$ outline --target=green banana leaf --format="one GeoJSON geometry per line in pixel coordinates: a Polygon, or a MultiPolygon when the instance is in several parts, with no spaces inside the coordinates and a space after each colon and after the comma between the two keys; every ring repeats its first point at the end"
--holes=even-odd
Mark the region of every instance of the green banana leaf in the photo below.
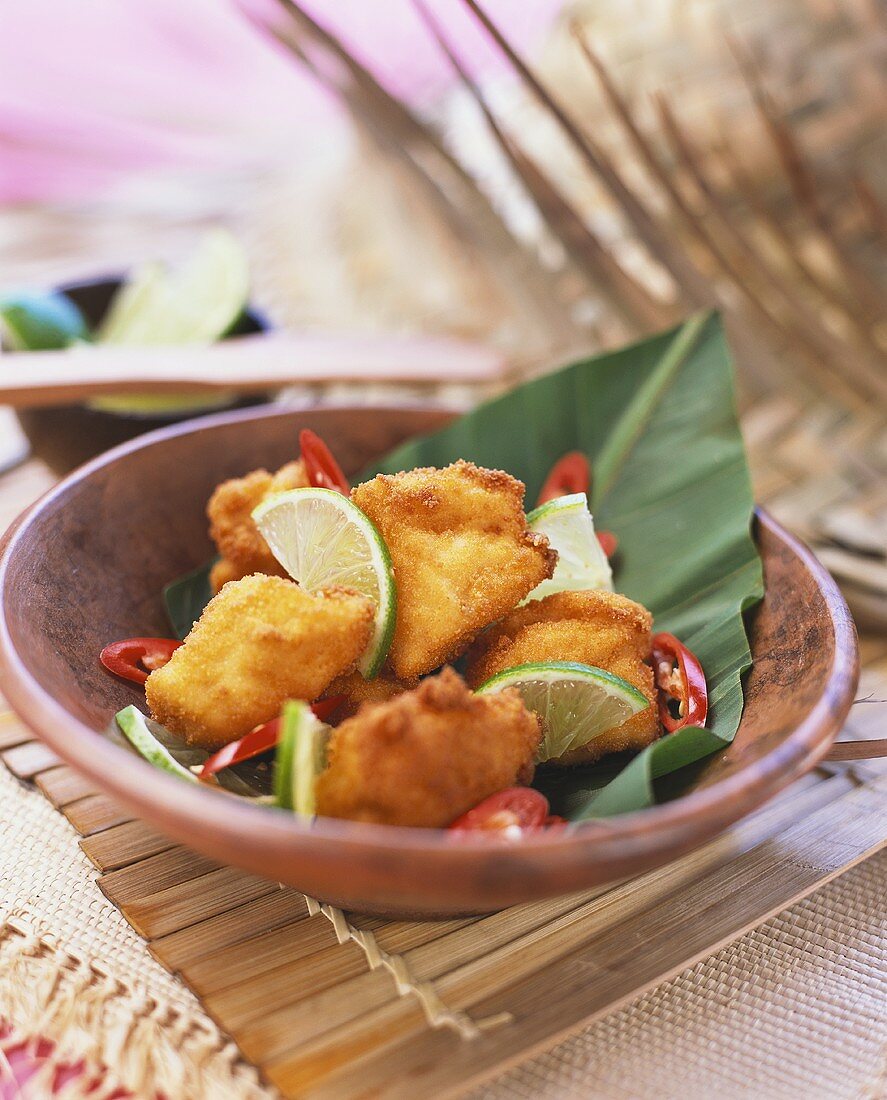
{"type": "Polygon", "coordinates": [[[696,315],[679,328],[618,351],[579,362],[485,404],[434,435],[404,444],[362,476],[423,466],[443,466],[459,458],[506,470],[526,482],[528,507],[532,505],[552,464],[567,451],[580,450],[590,458],[594,474],[592,504],[597,527],[615,532],[619,540],[615,587],[653,611],[656,629],[673,632],[700,657],[710,687],[707,729],[687,728],[664,738],[637,755],[613,777],[613,763],[570,769],[566,776],[540,776],[538,785],[555,792],[555,808],[573,820],[612,815],[651,806],[656,800],[655,782],[726,746],[736,733],[743,707],[742,678],[752,661],[742,615],[763,596],[761,564],[751,534],[753,497],[735,405],[731,359],[718,315],[696,315]]]}
{"type": "Polygon", "coordinates": [[[167,615],[176,637],[180,640],[184,640],[212,597],[210,578],[211,569],[219,558],[216,558],[197,569],[165,586],[162,595],[167,615]]]}

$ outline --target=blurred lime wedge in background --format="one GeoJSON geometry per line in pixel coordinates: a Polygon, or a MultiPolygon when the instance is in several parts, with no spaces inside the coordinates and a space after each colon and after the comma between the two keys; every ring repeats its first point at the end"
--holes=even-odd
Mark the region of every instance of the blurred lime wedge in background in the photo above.
{"type": "Polygon", "coordinates": [[[135,346],[185,345],[206,344],[216,341],[233,327],[246,306],[249,289],[249,275],[245,254],[235,238],[226,230],[218,228],[207,233],[189,260],[177,271],[168,271],[161,265],[152,262],[135,269],[115,296],[96,334],[97,342],[109,344],[135,346]]]}
{"type": "Polygon", "coordinates": [[[158,312],[163,309],[166,301],[168,280],[164,266],[157,262],[150,262],[133,269],[116,291],[96,332],[96,340],[103,343],[122,344],[139,344],[155,342],[143,319],[147,316],[149,325],[158,312]]]}
{"type": "Polygon", "coordinates": [[[19,351],[62,349],[77,341],[89,341],[90,335],[85,320],[76,305],[64,293],[35,291],[12,294],[0,299],[0,322],[5,340],[12,349],[19,351]]]}
{"type": "MultiPolygon", "coordinates": [[[[249,273],[245,254],[236,239],[226,229],[216,228],[206,234],[193,254],[180,269],[170,271],[158,263],[144,264],[133,271],[114,297],[96,334],[97,342],[119,346],[180,346],[210,344],[222,338],[234,327],[246,308],[249,290],[249,273]]],[[[137,415],[203,410],[228,404],[234,396],[226,391],[102,397],[91,402],[91,407],[108,412],[137,415]]]]}

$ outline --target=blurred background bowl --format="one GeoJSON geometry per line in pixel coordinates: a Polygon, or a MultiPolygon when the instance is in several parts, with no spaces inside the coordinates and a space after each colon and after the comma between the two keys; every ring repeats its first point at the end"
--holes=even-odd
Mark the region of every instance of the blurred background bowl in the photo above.
{"type": "MultiPolygon", "coordinates": [[[[64,473],[110,448],[149,431],[213,412],[262,404],[269,400],[268,394],[255,394],[204,404],[196,396],[194,404],[162,411],[113,411],[90,404],[76,404],[19,409],[16,415],[34,454],[58,473],[64,473]]],[[[122,277],[107,277],[62,285],[57,289],[69,297],[81,311],[92,330],[100,323],[115,293],[122,284],[122,277]]],[[[224,339],[267,331],[271,325],[261,312],[249,305],[224,339]]],[[[9,353],[27,355],[26,351],[9,353]]]]}

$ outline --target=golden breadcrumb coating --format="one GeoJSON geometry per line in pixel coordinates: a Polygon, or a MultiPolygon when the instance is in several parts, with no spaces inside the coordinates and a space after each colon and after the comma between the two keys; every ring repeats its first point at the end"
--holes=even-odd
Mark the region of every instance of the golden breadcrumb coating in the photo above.
{"type": "Polygon", "coordinates": [[[524,485],[505,472],[484,469],[461,460],[444,469],[421,468],[393,475],[380,475],[352,490],[352,500],[375,522],[391,554],[398,595],[397,624],[388,660],[396,679],[413,680],[459,655],[482,629],[511,610],[544,579],[551,577],[557,557],[545,537],[528,531],[523,507],[524,485]]]}
{"type": "Polygon", "coordinates": [[[382,674],[371,680],[366,680],[360,673],[355,671],[334,679],[322,696],[326,699],[340,696],[344,697],[340,705],[325,719],[333,725],[355,715],[363,703],[374,703],[387,701],[415,687],[415,683],[406,683],[382,674]]]}
{"type": "Polygon", "coordinates": [[[487,696],[474,696],[455,672],[447,667],[439,675],[423,680],[418,687],[383,703],[365,704],[355,716],[342,723],[332,734],[328,767],[316,780],[317,811],[319,815],[376,823],[420,827],[444,827],[491,794],[532,778],[532,761],[540,739],[539,722],[513,690],[487,696]]]}
{"type": "Polygon", "coordinates": [[[210,582],[214,592],[218,592],[224,583],[256,573],[263,573],[275,576],[286,576],[285,570],[279,565],[252,519],[251,512],[270,494],[294,488],[308,487],[309,483],[303,462],[299,460],[287,464],[273,474],[263,469],[257,470],[243,477],[226,481],[218,485],[207,505],[207,514],[210,521],[210,534],[222,558],[211,571],[210,582]]]}
{"type": "Polygon", "coordinates": [[[530,603],[514,611],[480,638],[468,653],[466,681],[475,688],[499,672],[522,664],[550,661],[573,661],[605,669],[636,686],[652,704],[622,724],[553,762],[563,764],[590,763],[609,753],[646,747],[660,735],[652,668],[644,662],[650,657],[652,617],[645,608],[621,595],[602,590],[560,592],[530,603]]]}
{"type": "Polygon", "coordinates": [[[186,639],[167,665],[151,673],[146,684],[146,697],[152,716],[170,731],[207,750],[215,750],[279,714],[283,703],[290,698],[312,701],[318,698],[334,678],[351,669],[369,642],[373,628],[373,602],[349,589],[330,589],[311,596],[290,580],[258,574],[228,584],[212,599],[186,639]]]}

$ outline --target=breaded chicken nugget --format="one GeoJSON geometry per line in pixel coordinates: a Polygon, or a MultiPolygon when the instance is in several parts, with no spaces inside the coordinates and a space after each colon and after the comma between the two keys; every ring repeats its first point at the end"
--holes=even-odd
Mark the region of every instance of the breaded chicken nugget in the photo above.
{"type": "Polygon", "coordinates": [[[392,560],[398,595],[397,623],[389,655],[389,665],[398,679],[413,680],[459,655],[483,628],[510,611],[542,580],[551,576],[557,559],[546,538],[528,531],[523,507],[524,485],[510,475],[459,461],[444,469],[421,468],[393,475],[380,475],[352,490],[352,500],[376,523],[386,543],[392,560]]]}
{"type": "Polygon", "coordinates": [[[605,669],[637,687],[652,704],[622,724],[553,762],[561,764],[590,763],[611,752],[642,748],[654,741],[660,733],[652,669],[645,662],[650,656],[652,617],[644,607],[621,595],[602,590],[560,592],[530,603],[514,611],[479,639],[468,654],[466,677],[469,684],[476,687],[501,671],[523,664],[550,661],[573,661],[605,669]]]}
{"type": "Polygon", "coordinates": [[[444,827],[489,795],[532,777],[532,760],[540,738],[539,720],[526,709],[518,693],[512,690],[489,696],[474,696],[455,672],[447,667],[439,675],[423,680],[418,687],[384,703],[365,704],[356,716],[345,721],[332,734],[328,767],[316,780],[317,814],[368,822],[420,827],[444,827]]]}
{"type": "Polygon", "coordinates": [[[354,715],[364,703],[375,703],[387,701],[415,687],[416,683],[405,683],[383,674],[371,680],[367,680],[358,672],[351,672],[334,680],[324,693],[323,698],[328,699],[341,696],[343,701],[326,719],[329,723],[336,724],[354,715]]]}
{"type": "Polygon", "coordinates": [[[251,517],[252,511],[270,494],[294,488],[307,487],[309,483],[303,462],[299,460],[289,463],[273,474],[261,468],[243,477],[222,482],[214,492],[207,506],[207,514],[210,521],[210,536],[217,546],[221,559],[212,570],[210,581],[214,592],[218,592],[224,583],[255,573],[282,576],[287,574],[274,557],[251,517]]]}
{"type": "Polygon", "coordinates": [[[311,596],[291,581],[259,574],[229,583],[208,604],[201,617],[168,664],[149,675],[145,693],[152,716],[172,732],[207,750],[215,750],[279,714],[283,702],[291,698],[314,701],[335,677],[351,669],[367,645],[373,629],[373,602],[350,590],[330,589],[311,596]]]}

